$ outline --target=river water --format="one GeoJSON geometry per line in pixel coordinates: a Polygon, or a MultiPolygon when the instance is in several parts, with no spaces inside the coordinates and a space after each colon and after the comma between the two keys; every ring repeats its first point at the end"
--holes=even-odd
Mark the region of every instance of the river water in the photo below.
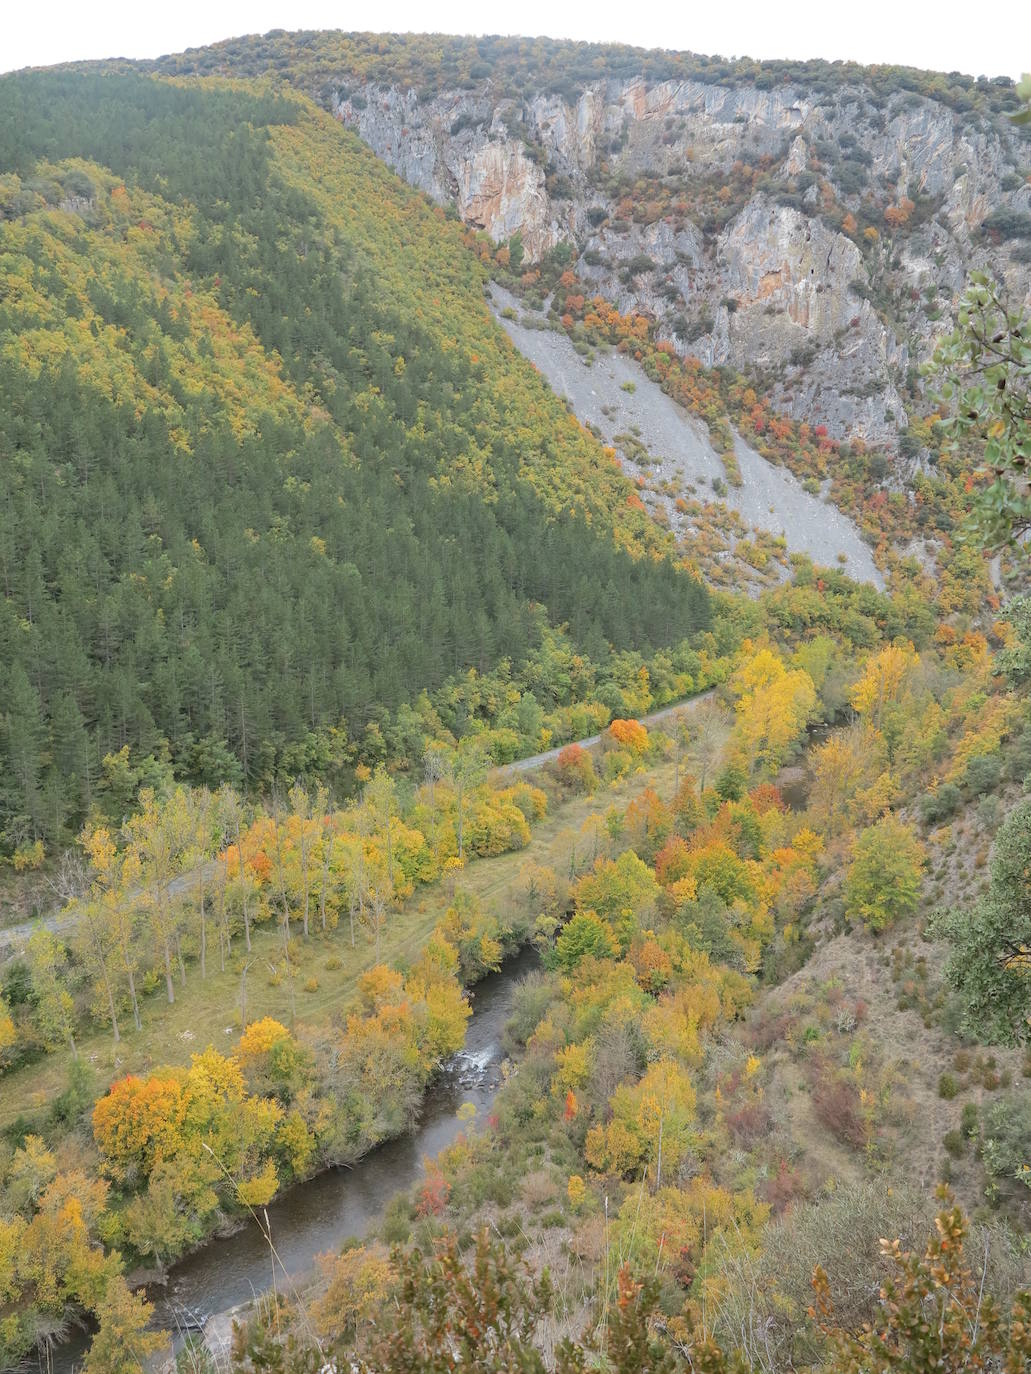
{"type": "MultiPolygon", "coordinates": [[[[380,1219],[389,1200],[421,1179],[426,1158],[432,1158],[461,1132],[481,1126],[501,1084],[502,1035],[519,981],[540,964],[536,952],[528,947],[505,962],[501,970],[478,983],[471,992],[473,1014],[468,1024],[464,1050],[447,1063],[425,1097],[419,1124],[414,1132],[379,1146],[350,1168],[334,1168],[294,1187],[267,1207],[273,1242],[286,1273],[296,1282],[312,1272],[318,1254],[338,1251],[346,1238],[364,1236],[380,1219]],[[473,1126],[456,1115],[465,1102],[477,1107],[473,1126]]],[[[269,1246],[254,1222],[231,1235],[213,1240],[169,1269],[167,1284],[153,1287],[148,1294],[155,1307],[155,1324],[175,1333],[241,1304],[273,1286],[269,1246]]],[[[90,1338],[83,1334],[54,1351],[53,1369],[59,1373],[73,1370],[83,1357],[90,1338]]],[[[289,1291],[281,1268],[277,1267],[276,1284],[280,1291],[289,1291]]]]}

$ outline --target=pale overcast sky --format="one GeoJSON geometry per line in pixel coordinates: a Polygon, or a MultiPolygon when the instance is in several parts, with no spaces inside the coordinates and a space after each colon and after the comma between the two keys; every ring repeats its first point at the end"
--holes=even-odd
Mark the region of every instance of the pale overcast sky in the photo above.
{"type": "Polygon", "coordinates": [[[131,0],[47,0],[43,3],[7,0],[0,26],[0,71],[72,60],[112,57],[152,57],[242,34],[297,28],[464,33],[503,32],[625,43],[758,58],[824,58],[903,64],[972,75],[1018,75],[1031,68],[1031,22],[1027,0],[997,0],[983,9],[964,0],[829,0],[705,0],[701,3],[665,0],[642,4],[626,0],[526,0],[498,5],[480,0],[382,0],[373,5],[326,0],[131,0]]]}

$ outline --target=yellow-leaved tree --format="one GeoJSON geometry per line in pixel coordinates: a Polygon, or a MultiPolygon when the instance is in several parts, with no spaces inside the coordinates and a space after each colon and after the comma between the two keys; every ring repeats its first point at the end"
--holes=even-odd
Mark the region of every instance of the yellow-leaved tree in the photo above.
{"type": "Polygon", "coordinates": [[[747,641],[743,648],[744,662],[730,680],[729,686],[737,698],[734,734],[738,750],[751,773],[771,773],[778,769],[801,738],[815,711],[818,698],[812,677],[803,668],[788,668],[778,654],[766,647],[750,653],[747,641]]]}

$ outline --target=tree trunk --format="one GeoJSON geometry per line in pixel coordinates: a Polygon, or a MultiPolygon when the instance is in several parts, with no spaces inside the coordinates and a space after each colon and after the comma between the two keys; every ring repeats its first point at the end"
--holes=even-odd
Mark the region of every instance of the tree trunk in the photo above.
{"type": "Polygon", "coordinates": [[[127,964],[127,973],[132,1005],[135,1027],[138,1032],[142,1029],[133,971],[127,964]]]}
{"type": "Polygon", "coordinates": [[[200,953],[200,968],[202,980],[206,979],[206,916],[204,883],[201,869],[198,881],[201,930],[200,953]]]}
{"type": "Polygon", "coordinates": [[[306,939],[309,933],[310,883],[309,858],[307,844],[304,838],[304,821],[303,816],[301,821],[302,863],[302,879],[304,891],[303,922],[303,934],[306,939]]]}
{"type": "Polygon", "coordinates": [[[103,971],[104,980],[108,1003],[110,1020],[112,1025],[113,1037],[115,1044],[119,1043],[120,1039],[120,1035],[112,987],[105,967],[103,971]]]}
{"type": "Polygon", "coordinates": [[[227,924],[225,915],[226,905],[226,878],[219,890],[219,902],[217,920],[219,939],[220,971],[224,973],[225,969],[225,937],[228,933],[226,928],[227,924]]]}
{"type": "Polygon", "coordinates": [[[171,950],[167,937],[164,942],[164,956],[166,980],[167,999],[170,1004],[174,1004],[175,998],[171,961],[171,950]]]}

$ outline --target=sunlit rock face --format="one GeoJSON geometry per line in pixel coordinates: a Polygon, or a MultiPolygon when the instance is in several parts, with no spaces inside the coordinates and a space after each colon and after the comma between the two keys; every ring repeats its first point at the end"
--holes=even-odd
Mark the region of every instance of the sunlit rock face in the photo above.
{"type": "Polygon", "coordinates": [[[562,242],[573,246],[580,278],[620,307],[649,313],[662,336],[705,363],[759,368],[778,407],[826,427],[834,437],[895,444],[919,386],[916,367],[950,323],[952,308],[970,270],[988,265],[1006,279],[1014,295],[1027,297],[1031,275],[1018,239],[998,242],[981,227],[995,209],[1031,210],[1027,144],[1005,120],[958,113],[931,99],[909,93],[885,97],[859,85],[821,93],[790,85],[771,90],[683,81],[601,80],[572,101],[547,93],[516,100],[497,96],[490,82],[421,99],[415,92],[371,85],[332,102],[335,113],[401,175],[500,243],[519,234],[530,262],[562,242]],[[897,227],[883,221],[888,208],[903,218],[897,227]],[[881,225],[876,235],[862,231],[874,217],[881,225]]]}

